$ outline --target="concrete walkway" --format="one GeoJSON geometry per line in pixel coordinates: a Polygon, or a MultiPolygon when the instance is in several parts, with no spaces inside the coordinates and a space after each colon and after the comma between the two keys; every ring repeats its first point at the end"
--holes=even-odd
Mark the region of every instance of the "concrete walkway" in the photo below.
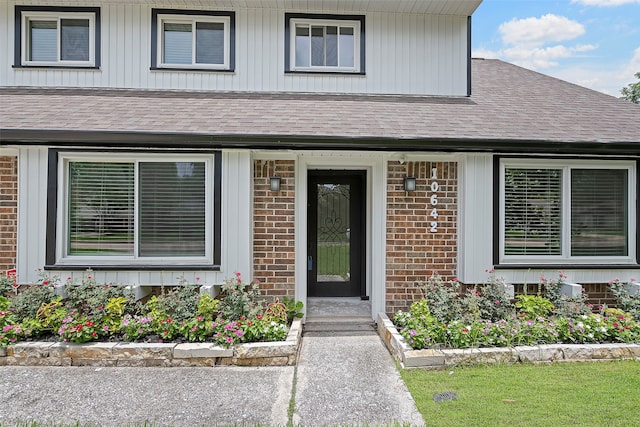
{"type": "Polygon", "coordinates": [[[297,370],[293,367],[143,368],[37,367],[0,367],[0,424],[34,420],[51,424],[73,423],[109,426],[140,425],[147,423],[157,426],[199,426],[244,425],[281,426],[291,423],[307,426],[338,425],[372,425],[393,423],[422,425],[423,421],[396,369],[394,362],[376,334],[357,337],[304,337],[297,370]],[[289,405],[294,392],[295,411],[290,418],[289,405]]]}

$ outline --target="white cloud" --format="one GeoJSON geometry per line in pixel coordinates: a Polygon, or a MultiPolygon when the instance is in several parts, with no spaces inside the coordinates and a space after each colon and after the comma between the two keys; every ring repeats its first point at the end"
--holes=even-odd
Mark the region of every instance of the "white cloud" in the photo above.
{"type": "Polygon", "coordinates": [[[640,4],[640,0],[572,0],[572,3],[576,3],[581,4],[588,6],[613,7],[629,4],[640,4]]]}
{"type": "Polygon", "coordinates": [[[548,43],[555,43],[574,39],[584,34],[585,30],[583,25],[565,17],[552,14],[547,14],[539,18],[533,17],[522,19],[513,19],[500,25],[499,31],[505,44],[520,46],[540,47],[548,43]]]}

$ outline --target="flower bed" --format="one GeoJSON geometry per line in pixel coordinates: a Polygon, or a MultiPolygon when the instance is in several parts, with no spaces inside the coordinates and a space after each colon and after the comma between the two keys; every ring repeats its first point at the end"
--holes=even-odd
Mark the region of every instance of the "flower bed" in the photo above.
{"type": "Polygon", "coordinates": [[[164,354],[163,360],[175,361],[177,365],[185,364],[184,359],[202,359],[197,363],[212,364],[255,364],[254,359],[261,359],[264,364],[291,364],[297,353],[297,340],[294,346],[290,338],[292,331],[296,337],[297,329],[291,327],[294,318],[300,315],[301,303],[273,301],[267,304],[260,295],[257,283],[243,282],[239,273],[222,285],[222,299],[214,299],[208,294],[198,294],[199,287],[184,283],[171,289],[163,289],[144,303],[134,301],[133,291],[121,286],[97,283],[90,272],[78,283],[68,279],[65,283],[65,298],[55,295],[54,288],[61,283],[58,279],[44,275],[39,283],[10,298],[0,297],[0,348],[13,344],[5,353],[10,358],[39,358],[43,355],[55,354],[48,363],[56,364],[93,358],[81,356],[86,350],[99,348],[103,359],[116,363],[123,349],[140,348],[143,354],[154,354],[154,348],[164,354]],[[88,343],[100,340],[95,346],[78,347],[70,344],[88,343]],[[20,356],[27,350],[37,355],[20,356]],[[181,357],[185,354],[196,354],[196,356],[181,357]]]}
{"type": "Polygon", "coordinates": [[[393,323],[401,342],[412,350],[423,350],[423,355],[430,352],[443,357],[441,351],[471,349],[460,354],[479,353],[490,354],[503,360],[526,359],[530,356],[514,355],[513,351],[481,349],[488,348],[508,349],[573,344],[589,345],[594,344],[625,344],[634,346],[640,342],[640,321],[636,318],[639,296],[622,295],[625,286],[618,279],[609,283],[613,293],[624,297],[622,307],[628,308],[629,312],[605,307],[595,308],[585,303],[586,295],[570,298],[561,294],[560,290],[565,283],[566,276],[560,271],[557,279],[549,280],[541,277],[538,295],[518,295],[514,304],[509,300],[504,283],[491,272],[486,283],[475,287],[463,296],[459,292],[460,284],[455,281],[446,282],[437,274],[433,275],[424,286],[425,298],[412,304],[409,312],[400,311],[395,314],[393,323]]]}

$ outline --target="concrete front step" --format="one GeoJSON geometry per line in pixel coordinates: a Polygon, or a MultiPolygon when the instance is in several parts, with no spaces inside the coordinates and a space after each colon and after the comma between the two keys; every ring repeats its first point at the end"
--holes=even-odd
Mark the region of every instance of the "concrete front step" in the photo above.
{"type": "Polygon", "coordinates": [[[326,335],[364,335],[370,333],[375,333],[375,324],[372,319],[366,316],[349,316],[337,317],[334,316],[330,317],[311,317],[306,320],[303,329],[303,334],[326,335]]]}

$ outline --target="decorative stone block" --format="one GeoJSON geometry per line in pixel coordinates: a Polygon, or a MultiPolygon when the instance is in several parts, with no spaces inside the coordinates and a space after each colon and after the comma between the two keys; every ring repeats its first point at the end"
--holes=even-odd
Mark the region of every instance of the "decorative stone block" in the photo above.
{"type": "Polygon", "coordinates": [[[171,359],[176,344],[170,343],[120,343],[113,348],[112,353],[113,357],[120,359],[162,359],[164,358],[171,359]]]}
{"type": "Polygon", "coordinates": [[[413,350],[405,352],[403,361],[404,367],[436,367],[445,366],[445,362],[446,360],[445,355],[442,351],[430,349],[423,350],[413,350]]]}
{"type": "Polygon", "coordinates": [[[16,344],[7,347],[7,355],[12,356],[16,358],[45,358],[49,357],[50,353],[50,348],[55,345],[54,343],[42,342],[20,342],[16,344]]]}
{"type": "Polygon", "coordinates": [[[218,358],[212,358],[200,357],[198,358],[187,358],[183,359],[177,358],[172,359],[169,363],[169,366],[176,367],[211,367],[216,366],[218,358]]]}
{"type": "Polygon", "coordinates": [[[592,359],[597,360],[611,360],[630,359],[635,357],[635,348],[630,347],[626,344],[594,344],[589,346],[593,349],[592,355],[592,359]]]}
{"type": "Polygon", "coordinates": [[[572,345],[563,345],[564,360],[568,360],[572,361],[577,360],[592,360],[593,349],[590,345],[576,344],[572,345]]]}
{"type": "Polygon", "coordinates": [[[254,358],[238,358],[235,363],[239,366],[284,366],[288,365],[289,359],[288,357],[258,357],[254,358]]]}
{"type": "Polygon", "coordinates": [[[110,359],[102,358],[73,358],[72,361],[72,366],[79,366],[102,367],[113,367],[117,366],[117,359],[109,358],[110,359]]]}
{"type": "Polygon", "coordinates": [[[108,359],[112,357],[112,351],[115,346],[116,348],[117,343],[101,342],[94,342],[92,343],[81,344],[61,343],[56,343],[51,348],[55,351],[60,351],[60,357],[69,357],[73,359],[108,359]]]}
{"type": "Polygon", "coordinates": [[[446,349],[441,351],[445,356],[445,364],[448,366],[462,365],[466,365],[475,364],[476,357],[480,354],[479,349],[475,348],[471,348],[467,349],[446,349]]]}
{"type": "MultiPolygon", "coordinates": [[[[233,356],[239,359],[246,358],[262,358],[283,357],[287,357],[296,353],[297,351],[297,345],[294,343],[284,341],[286,342],[266,342],[252,343],[236,345],[233,350],[233,356]]],[[[222,357],[227,355],[221,355],[222,357]]]]}
{"type": "Polygon", "coordinates": [[[233,348],[226,349],[222,347],[214,345],[210,343],[185,343],[176,345],[173,351],[173,358],[176,359],[203,358],[209,358],[228,357],[233,356],[234,352],[233,348]]]}
{"type": "Polygon", "coordinates": [[[7,352],[6,347],[0,347],[0,358],[5,357],[7,356],[7,352]]]}
{"type": "Polygon", "coordinates": [[[570,298],[576,298],[581,296],[582,294],[582,286],[578,284],[562,284],[560,290],[561,294],[566,296],[570,298]]]}
{"type": "Polygon", "coordinates": [[[539,346],[518,346],[514,348],[514,349],[518,356],[518,359],[522,362],[526,362],[533,363],[545,361],[542,356],[539,346]]]}
{"type": "Polygon", "coordinates": [[[540,361],[546,362],[559,361],[563,360],[565,358],[564,351],[566,345],[558,344],[544,344],[538,346],[540,350],[540,361]]]}

